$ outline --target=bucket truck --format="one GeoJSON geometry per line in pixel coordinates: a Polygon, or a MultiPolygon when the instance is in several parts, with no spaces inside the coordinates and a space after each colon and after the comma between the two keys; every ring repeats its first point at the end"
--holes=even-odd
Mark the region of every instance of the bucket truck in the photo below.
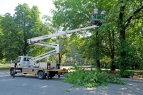
{"type": "Polygon", "coordinates": [[[59,65],[55,64],[43,63],[39,62],[39,63],[37,62],[44,58],[54,55],[60,52],[59,49],[59,44],[56,44],[44,42],[41,40],[43,40],[59,36],[65,35],[70,33],[79,32],[77,31],[82,31],[94,28],[95,28],[99,27],[95,25],[86,27],[83,28],[79,28],[77,29],[64,31],[51,34],[47,35],[45,35],[41,36],[28,39],[27,40],[28,44],[33,44],[43,46],[50,47],[54,49],[50,51],[35,57],[27,56],[20,56],[18,57],[16,62],[14,63],[17,65],[10,66],[10,75],[12,76],[18,73],[26,74],[30,74],[37,75],[39,79],[43,79],[46,78],[48,79],[53,77],[57,74],[60,79],[60,74],[63,73],[69,72],[67,71],[69,70],[62,68],[64,69],[60,69],[59,65]],[[14,72],[16,73],[13,73],[14,72]]]}

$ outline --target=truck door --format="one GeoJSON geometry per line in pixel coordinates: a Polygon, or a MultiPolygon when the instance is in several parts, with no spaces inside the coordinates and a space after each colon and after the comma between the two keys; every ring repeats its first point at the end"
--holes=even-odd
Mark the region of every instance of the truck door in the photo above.
{"type": "Polygon", "coordinates": [[[26,68],[30,66],[29,58],[25,57],[21,60],[22,69],[23,68],[25,68],[26,66],[26,68]]]}
{"type": "Polygon", "coordinates": [[[30,66],[29,58],[28,57],[24,57],[22,60],[22,72],[28,72],[28,69],[30,66]]]}

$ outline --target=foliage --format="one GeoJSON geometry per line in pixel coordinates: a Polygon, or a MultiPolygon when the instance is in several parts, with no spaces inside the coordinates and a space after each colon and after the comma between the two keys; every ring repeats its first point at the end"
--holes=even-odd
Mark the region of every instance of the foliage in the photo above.
{"type": "MultiPolygon", "coordinates": [[[[109,58],[108,65],[114,65],[119,68],[122,74],[124,74],[124,70],[128,69],[132,67],[142,69],[143,61],[143,48],[142,50],[143,42],[143,27],[142,29],[143,23],[143,0],[128,0],[87,0],[54,0],[54,4],[57,10],[53,10],[53,16],[52,20],[49,16],[44,16],[44,18],[47,22],[48,20],[52,21],[52,27],[47,23],[43,23],[40,19],[40,12],[37,6],[29,7],[28,4],[19,4],[16,6],[14,15],[7,13],[3,16],[0,16],[0,59],[9,60],[13,59],[19,55],[28,54],[32,56],[35,56],[47,51],[49,49],[31,45],[29,46],[27,43],[27,39],[33,37],[46,34],[53,33],[57,32],[57,30],[62,30],[66,31],[66,30],[84,27],[91,25],[91,12],[96,6],[99,10],[99,16],[100,18],[100,13],[102,9],[106,9],[106,22],[103,22],[101,26],[97,29],[93,29],[85,31],[69,34],[65,36],[61,37],[57,37],[57,39],[49,39],[45,41],[49,42],[53,42],[52,41],[60,43],[61,49],[60,56],[60,60],[65,55],[70,55],[72,60],[78,60],[83,63],[86,61],[87,63],[91,63],[95,64],[97,59],[106,63],[109,58]],[[50,31],[53,26],[56,31],[50,31]],[[76,59],[75,54],[77,53],[79,59],[76,59]]],[[[56,61],[58,58],[56,56],[56,61]]]]}
{"type": "Polygon", "coordinates": [[[1,41],[0,45],[3,57],[4,58],[11,60],[18,55],[21,54],[22,50],[21,49],[23,46],[23,44],[19,44],[23,42],[23,40],[22,42],[23,36],[20,36],[23,34],[19,31],[20,30],[16,28],[16,25],[12,16],[8,13],[4,15],[6,16],[4,17],[2,17],[2,19],[0,23],[1,25],[2,33],[1,37],[1,41]]]}
{"type": "Polygon", "coordinates": [[[28,54],[32,56],[35,56],[40,54],[44,52],[45,52],[45,48],[33,46],[31,45],[29,46],[27,42],[27,38],[28,40],[29,38],[41,35],[48,34],[50,29],[50,25],[48,24],[43,24],[41,20],[40,19],[40,14],[39,10],[37,6],[33,6],[31,9],[28,5],[29,4],[23,3],[25,4],[18,4],[18,6],[16,6],[14,15],[13,16],[9,13],[7,13],[3,16],[0,17],[0,50],[1,48],[0,55],[0,59],[13,60],[18,56],[20,55],[24,55],[28,54]],[[39,50],[36,50],[37,49],[39,50]]]}
{"type": "MultiPolygon", "coordinates": [[[[83,27],[90,26],[91,14],[94,7],[95,6],[99,4],[95,3],[94,5],[92,5],[94,1],[94,0],[89,1],[87,0],[81,0],[79,1],[75,0],[69,1],[71,0],[55,0],[54,2],[55,6],[57,9],[57,11],[53,11],[53,26],[58,28],[62,27],[63,30],[72,29],[83,27]]],[[[93,40],[94,40],[92,44],[93,44],[91,48],[89,45],[88,43],[87,46],[88,47],[83,47],[87,44],[85,44],[87,39],[86,38],[88,34],[93,34],[91,33],[96,31],[93,29],[91,29],[92,32],[89,31],[91,30],[84,31],[84,33],[78,32],[79,33],[73,33],[70,37],[72,46],[76,47],[75,51],[80,52],[80,56],[84,57],[85,61],[86,60],[88,59],[88,63],[89,62],[94,60],[94,64],[96,59],[99,60],[100,58],[100,53],[97,49],[96,45],[94,41],[95,41],[94,36],[93,40]],[[84,34],[85,34],[85,38],[81,38],[84,37],[84,34]],[[90,49],[88,48],[90,47],[90,49]],[[98,53],[95,53],[96,52],[98,53]]],[[[101,8],[102,7],[98,6],[99,7],[101,8]]],[[[98,40],[97,43],[99,43],[98,40]]]]}
{"type": "MultiPolygon", "coordinates": [[[[76,47],[77,45],[81,46],[77,48],[78,53],[80,50],[80,55],[86,59],[88,59],[89,62],[94,61],[94,63],[96,59],[100,60],[104,58],[106,56],[110,58],[111,60],[110,65],[111,63],[111,67],[114,67],[110,69],[112,70],[116,70],[115,69],[115,66],[121,68],[119,69],[123,69],[121,71],[125,70],[129,68],[133,65],[138,65],[143,62],[142,61],[142,48],[140,48],[142,45],[141,36],[142,38],[142,24],[143,20],[142,19],[143,5],[143,1],[141,0],[135,0],[135,2],[133,2],[129,0],[99,0],[81,0],[79,1],[75,0],[69,1],[71,0],[54,0],[55,8],[56,6],[57,10],[53,12],[53,25],[56,27],[63,27],[63,30],[71,29],[88,26],[90,25],[91,15],[91,11],[96,7],[99,9],[99,13],[103,8],[104,9],[106,10],[106,22],[102,23],[102,25],[98,30],[98,36],[95,35],[95,30],[86,31],[86,32],[91,33],[90,40],[88,37],[82,41],[78,41],[82,43],[82,44],[77,43],[76,47]],[[135,62],[134,58],[138,58],[135,62]],[[98,43],[98,47],[97,45],[96,43],[98,43]]],[[[71,35],[71,39],[74,39],[74,33],[72,37],[71,35]]],[[[99,18],[100,16],[100,12],[99,14],[99,18]]],[[[76,34],[79,35],[80,33],[76,34]]]]}
{"type": "Polygon", "coordinates": [[[104,86],[108,85],[108,83],[122,84],[126,84],[123,82],[122,82],[119,76],[113,76],[109,75],[105,72],[101,72],[97,70],[95,70],[88,72],[83,69],[76,66],[75,66],[71,69],[75,71],[71,72],[70,72],[65,75],[66,79],[65,78],[65,82],[69,82],[70,83],[75,85],[73,86],[80,86],[91,87],[89,88],[99,86],[104,86]]]}
{"type": "Polygon", "coordinates": [[[28,5],[29,4],[23,3],[25,4],[19,4],[15,9],[15,13],[13,19],[14,17],[14,23],[16,24],[16,28],[19,29],[22,34],[23,38],[23,45],[22,52],[23,50],[23,55],[26,55],[28,51],[28,46],[27,39],[32,37],[34,36],[38,36],[40,28],[41,28],[40,25],[41,23],[40,18],[40,14],[39,10],[37,6],[34,6],[30,9],[28,5]]]}
{"type": "Polygon", "coordinates": [[[129,78],[129,77],[133,76],[133,71],[123,70],[125,71],[120,72],[121,77],[125,78],[129,78]]]}

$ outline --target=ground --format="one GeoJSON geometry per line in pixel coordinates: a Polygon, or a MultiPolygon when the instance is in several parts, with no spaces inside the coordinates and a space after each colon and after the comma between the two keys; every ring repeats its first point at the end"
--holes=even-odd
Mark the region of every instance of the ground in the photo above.
{"type": "Polygon", "coordinates": [[[127,85],[112,84],[108,84],[108,86],[103,86],[91,88],[80,87],[76,88],[72,88],[72,86],[71,84],[62,82],[64,79],[64,77],[61,77],[61,79],[59,79],[56,77],[52,79],[48,80],[40,80],[36,77],[35,76],[31,76],[27,75],[28,76],[19,75],[14,78],[13,78],[9,75],[9,71],[7,70],[0,70],[0,95],[142,95],[143,91],[143,80],[139,79],[132,77],[134,78],[122,78],[123,81],[128,83],[127,84],[127,85]]]}

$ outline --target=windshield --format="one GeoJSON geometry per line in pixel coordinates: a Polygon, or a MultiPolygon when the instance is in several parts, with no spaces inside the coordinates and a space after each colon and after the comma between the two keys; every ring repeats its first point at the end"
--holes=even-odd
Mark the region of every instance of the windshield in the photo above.
{"type": "Polygon", "coordinates": [[[15,61],[16,62],[20,62],[21,57],[17,57],[15,61]]]}

